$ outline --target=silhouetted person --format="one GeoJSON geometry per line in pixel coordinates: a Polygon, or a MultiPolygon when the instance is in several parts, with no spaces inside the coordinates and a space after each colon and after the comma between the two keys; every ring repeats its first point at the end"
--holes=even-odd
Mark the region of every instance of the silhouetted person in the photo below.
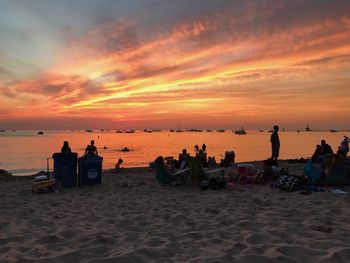
{"type": "Polygon", "coordinates": [[[70,149],[68,141],[64,141],[63,145],[61,149],[61,153],[71,153],[71,147],[70,149]]]}
{"type": "Polygon", "coordinates": [[[279,156],[280,142],[278,133],[279,129],[279,128],[276,124],[273,128],[273,133],[271,134],[270,143],[271,141],[272,152],[271,159],[277,161],[277,160],[279,156]]]}
{"type": "Polygon", "coordinates": [[[87,146],[85,150],[85,154],[98,155],[97,149],[95,145],[94,144],[94,140],[91,140],[90,145],[87,146]]]}
{"type": "Polygon", "coordinates": [[[208,166],[207,159],[207,154],[202,151],[204,150],[199,150],[197,154],[196,153],[196,157],[199,161],[203,167],[207,167],[208,166]]]}
{"type": "Polygon", "coordinates": [[[318,162],[320,157],[322,153],[322,149],[321,145],[317,145],[314,153],[312,156],[312,161],[313,163],[317,163],[318,162]]]}
{"type": "Polygon", "coordinates": [[[330,145],[325,142],[327,141],[323,140],[321,142],[321,153],[322,155],[333,154],[333,151],[330,145]]]}
{"type": "Polygon", "coordinates": [[[115,172],[118,173],[119,173],[121,168],[120,167],[123,162],[123,160],[121,159],[119,159],[115,166],[115,172]]]}
{"type": "Polygon", "coordinates": [[[200,146],[196,145],[194,147],[195,152],[198,153],[199,151],[199,147],[200,146]]]}
{"type": "Polygon", "coordinates": [[[349,152],[349,138],[346,136],[344,136],[344,138],[340,145],[339,150],[339,154],[340,154],[346,157],[348,152],[349,152]]]}
{"type": "Polygon", "coordinates": [[[187,159],[189,156],[189,154],[188,154],[186,149],[184,149],[183,148],[182,153],[179,154],[178,162],[177,163],[177,167],[181,169],[184,169],[182,168],[186,167],[187,163],[187,159]]]}
{"type": "Polygon", "coordinates": [[[206,146],[203,142],[202,149],[205,153],[206,151],[206,146]]]}

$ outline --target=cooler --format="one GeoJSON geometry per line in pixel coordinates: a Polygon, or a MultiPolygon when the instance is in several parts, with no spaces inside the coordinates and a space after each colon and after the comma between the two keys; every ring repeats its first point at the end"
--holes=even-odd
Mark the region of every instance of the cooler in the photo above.
{"type": "Polygon", "coordinates": [[[77,153],[55,153],[53,154],[54,166],[54,178],[60,182],[63,187],[72,187],[77,185],[77,153]]]}
{"type": "Polygon", "coordinates": [[[80,186],[85,185],[92,185],[101,184],[102,180],[102,162],[103,158],[96,155],[86,155],[88,156],[81,157],[78,162],[79,164],[78,168],[79,178],[79,184],[80,186]]]}

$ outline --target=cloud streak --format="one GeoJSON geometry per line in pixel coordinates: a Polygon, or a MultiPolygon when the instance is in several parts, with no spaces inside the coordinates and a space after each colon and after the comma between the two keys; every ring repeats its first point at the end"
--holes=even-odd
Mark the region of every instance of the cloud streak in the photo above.
{"type": "MultiPolygon", "coordinates": [[[[186,12],[164,19],[169,12],[161,3],[148,6],[166,10],[158,16],[147,7],[142,11],[153,16],[151,20],[145,15],[121,17],[117,20],[113,17],[67,43],[63,49],[57,50],[57,63],[31,78],[3,82],[0,86],[1,96],[8,102],[13,101],[17,106],[26,107],[35,100],[37,108],[44,107],[51,108],[53,115],[62,116],[71,115],[75,116],[86,115],[97,117],[107,117],[112,120],[147,121],[162,119],[167,124],[166,115],[174,119],[187,113],[186,119],[197,120],[199,113],[225,120],[229,116],[236,116],[240,122],[246,122],[246,115],[251,117],[250,123],[262,116],[270,116],[270,123],[279,118],[278,113],[291,115],[290,120],[303,122],[306,112],[315,117],[320,110],[318,106],[328,104],[322,111],[342,113],[349,110],[345,95],[350,95],[347,86],[349,79],[344,72],[350,70],[350,7],[346,1],[317,1],[233,1],[201,2],[210,9],[202,7],[198,10],[190,6],[186,12]]],[[[12,113],[24,114],[12,107],[12,113]]],[[[39,113],[29,112],[35,116],[39,113]]]]}

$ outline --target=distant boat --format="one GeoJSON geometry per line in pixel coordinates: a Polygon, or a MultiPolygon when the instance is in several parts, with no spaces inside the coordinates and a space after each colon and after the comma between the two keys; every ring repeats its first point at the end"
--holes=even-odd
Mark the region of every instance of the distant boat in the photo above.
{"type": "Polygon", "coordinates": [[[240,135],[245,135],[246,133],[246,132],[242,126],[240,129],[234,131],[235,134],[240,135]]]}
{"type": "Polygon", "coordinates": [[[152,133],[152,130],[150,130],[144,129],[143,131],[147,133],[152,133]]]}
{"type": "Polygon", "coordinates": [[[12,132],[15,132],[17,130],[12,130],[12,132]]]}
{"type": "Polygon", "coordinates": [[[125,131],[125,133],[134,133],[136,131],[134,130],[129,130],[125,131]]]}
{"type": "Polygon", "coordinates": [[[297,130],[298,133],[300,133],[300,130],[297,130]]]}
{"type": "Polygon", "coordinates": [[[330,129],[330,132],[334,133],[338,131],[336,130],[330,129]]]}
{"type": "Polygon", "coordinates": [[[150,131],[157,132],[161,132],[161,130],[159,129],[154,129],[150,131]]]}
{"type": "Polygon", "coordinates": [[[307,124],[307,128],[306,126],[305,131],[308,131],[306,132],[310,131],[311,131],[311,130],[307,124]]]}
{"type": "Polygon", "coordinates": [[[206,132],[212,132],[212,130],[208,129],[207,128],[206,132]]]}
{"type": "Polygon", "coordinates": [[[175,130],[171,129],[170,132],[175,132],[175,130]]]}
{"type": "Polygon", "coordinates": [[[92,130],[88,129],[84,130],[87,132],[94,132],[92,130]]]}
{"type": "Polygon", "coordinates": [[[217,130],[217,132],[225,132],[225,130],[224,129],[221,129],[217,130]]]}
{"type": "Polygon", "coordinates": [[[202,132],[202,130],[198,129],[190,129],[186,131],[193,132],[202,132]]]}
{"type": "Polygon", "coordinates": [[[265,130],[259,130],[259,132],[263,132],[265,130]]]}
{"type": "Polygon", "coordinates": [[[268,133],[273,133],[273,130],[269,130],[268,133]]]}
{"type": "Polygon", "coordinates": [[[117,130],[116,133],[123,133],[123,131],[119,130],[117,130]]]}
{"type": "Polygon", "coordinates": [[[177,129],[176,132],[183,132],[183,130],[177,129]]]}
{"type": "Polygon", "coordinates": [[[5,132],[5,130],[0,130],[0,132],[5,132]]]}
{"type": "Polygon", "coordinates": [[[38,135],[43,135],[45,133],[42,131],[37,132],[38,135]]]}
{"type": "Polygon", "coordinates": [[[105,131],[103,130],[105,129],[100,129],[101,132],[105,131]]]}

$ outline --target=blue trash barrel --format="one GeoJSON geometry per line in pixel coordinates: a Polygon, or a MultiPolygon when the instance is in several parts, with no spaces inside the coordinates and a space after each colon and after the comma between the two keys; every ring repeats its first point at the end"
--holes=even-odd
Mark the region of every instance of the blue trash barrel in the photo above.
{"type": "Polygon", "coordinates": [[[77,153],[55,153],[53,154],[54,164],[54,178],[60,182],[63,187],[72,187],[77,185],[77,153]]]}
{"type": "Polygon", "coordinates": [[[103,158],[99,156],[95,155],[87,155],[80,158],[79,158],[78,162],[79,184],[80,186],[85,185],[92,185],[101,184],[102,182],[102,164],[103,158]]]}

